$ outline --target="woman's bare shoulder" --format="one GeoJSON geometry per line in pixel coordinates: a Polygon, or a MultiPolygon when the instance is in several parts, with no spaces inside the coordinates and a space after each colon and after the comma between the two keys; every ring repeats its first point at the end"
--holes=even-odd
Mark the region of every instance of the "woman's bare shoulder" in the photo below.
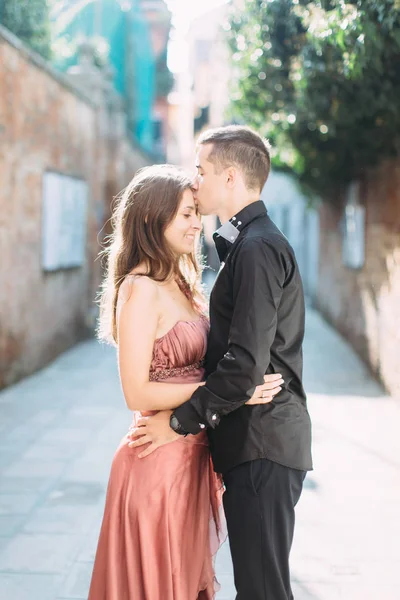
{"type": "Polygon", "coordinates": [[[119,320],[123,306],[130,307],[135,312],[149,311],[158,315],[159,307],[159,290],[157,284],[150,278],[144,275],[128,274],[120,286],[118,293],[117,308],[117,320],[119,320]]]}
{"type": "Polygon", "coordinates": [[[132,298],[150,301],[157,301],[159,294],[159,286],[154,280],[144,274],[134,273],[130,273],[125,278],[120,287],[119,296],[125,303],[132,298]]]}

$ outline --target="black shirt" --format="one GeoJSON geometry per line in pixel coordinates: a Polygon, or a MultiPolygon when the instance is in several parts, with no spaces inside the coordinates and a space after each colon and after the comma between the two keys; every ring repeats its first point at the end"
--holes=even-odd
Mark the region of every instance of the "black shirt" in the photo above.
{"type": "Polygon", "coordinates": [[[302,470],[312,470],[311,449],[311,427],[302,380],[302,347],[304,332],[304,295],[300,276],[293,250],[287,240],[271,220],[262,201],[257,201],[247,206],[213,235],[221,265],[210,299],[210,331],[206,356],[206,384],[198,389],[189,400],[173,412],[185,431],[195,434],[207,427],[215,471],[223,473],[243,462],[265,457],[286,466],[302,470]],[[257,385],[262,384],[264,373],[281,373],[284,380],[283,389],[272,402],[264,405],[248,406],[244,403],[250,399],[257,385]]]}

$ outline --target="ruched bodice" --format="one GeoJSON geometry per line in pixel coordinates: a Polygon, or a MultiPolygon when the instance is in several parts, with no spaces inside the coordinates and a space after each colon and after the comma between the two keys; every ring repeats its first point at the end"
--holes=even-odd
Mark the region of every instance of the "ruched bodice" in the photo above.
{"type": "Polygon", "coordinates": [[[152,380],[167,379],[181,375],[199,369],[204,358],[206,350],[209,325],[207,318],[202,314],[197,320],[181,320],[176,323],[173,328],[163,336],[155,340],[153,352],[153,359],[151,364],[150,373],[152,380]]]}
{"type": "MultiPolygon", "coordinates": [[[[152,361],[150,367],[150,379],[154,381],[168,379],[178,376],[187,375],[195,370],[199,371],[206,352],[209,322],[204,314],[199,314],[198,319],[186,320],[178,320],[168,332],[154,341],[152,361]]],[[[116,314],[118,321],[122,306],[129,298],[132,291],[132,286],[139,276],[131,274],[126,277],[119,290],[116,314]]],[[[197,374],[197,380],[200,382],[203,372],[197,374]]]]}

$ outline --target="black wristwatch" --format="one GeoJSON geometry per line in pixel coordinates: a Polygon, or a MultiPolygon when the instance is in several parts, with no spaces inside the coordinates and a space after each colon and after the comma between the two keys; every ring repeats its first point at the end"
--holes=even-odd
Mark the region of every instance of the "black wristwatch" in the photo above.
{"type": "Polygon", "coordinates": [[[172,413],[170,419],[170,426],[176,433],[180,435],[187,436],[188,432],[185,431],[180,423],[174,413],[172,413]]]}

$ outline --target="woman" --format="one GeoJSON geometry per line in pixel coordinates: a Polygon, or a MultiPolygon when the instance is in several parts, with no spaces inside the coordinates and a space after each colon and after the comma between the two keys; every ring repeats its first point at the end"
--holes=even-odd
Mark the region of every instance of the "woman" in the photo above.
{"type": "MultiPolygon", "coordinates": [[[[136,175],[121,197],[113,215],[114,233],[108,251],[108,268],[101,299],[100,337],[117,343],[120,378],[127,405],[134,413],[133,426],[142,415],[175,408],[187,400],[201,383],[204,373],[202,363],[206,350],[208,322],[204,314],[205,302],[199,282],[200,272],[194,249],[202,225],[193,199],[190,180],[176,168],[165,165],[146,168],[136,175]]],[[[128,448],[128,438],[124,436],[113,460],[104,515],[88,600],[211,600],[216,592],[213,558],[223,538],[221,519],[221,482],[211,466],[206,433],[196,436],[187,436],[160,448],[146,458],[138,457],[144,449],[128,448]]],[[[269,383],[259,387],[249,403],[268,402],[280,389],[276,374],[268,378],[269,383]]]]}

